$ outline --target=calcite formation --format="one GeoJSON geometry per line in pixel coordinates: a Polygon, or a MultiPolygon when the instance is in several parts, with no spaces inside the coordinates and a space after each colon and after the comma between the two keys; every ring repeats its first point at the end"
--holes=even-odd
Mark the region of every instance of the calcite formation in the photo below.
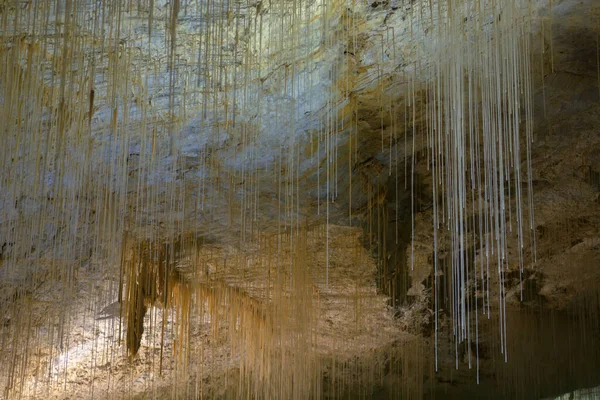
{"type": "Polygon", "coordinates": [[[2,398],[542,398],[565,393],[594,393],[600,361],[600,234],[600,8],[591,0],[398,0],[366,2],[307,0],[232,1],[224,0],[5,0],[0,2],[0,384],[2,398]]]}

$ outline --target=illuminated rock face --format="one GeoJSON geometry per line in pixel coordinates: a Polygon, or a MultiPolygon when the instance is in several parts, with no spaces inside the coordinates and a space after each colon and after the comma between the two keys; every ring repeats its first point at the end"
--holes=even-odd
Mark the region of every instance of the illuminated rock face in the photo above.
{"type": "Polygon", "coordinates": [[[315,2],[91,1],[49,0],[24,4],[10,1],[0,4],[0,280],[1,335],[0,384],[5,398],[118,398],[125,397],[326,398],[346,397],[537,398],[597,385],[598,331],[600,137],[598,130],[600,91],[600,16],[593,1],[533,1],[447,2],[315,2]],[[535,219],[530,209],[532,187],[535,219]]]}

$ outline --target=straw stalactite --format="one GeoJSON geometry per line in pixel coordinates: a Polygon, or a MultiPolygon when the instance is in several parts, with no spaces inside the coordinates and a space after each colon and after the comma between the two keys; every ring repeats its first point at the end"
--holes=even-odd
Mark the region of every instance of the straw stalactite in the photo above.
{"type": "MultiPolygon", "coordinates": [[[[456,381],[474,384],[473,397],[533,398],[600,384],[591,372],[599,361],[597,333],[598,191],[600,164],[596,120],[600,89],[600,25],[596,7],[572,0],[257,0],[0,0],[0,388],[3,398],[232,398],[277,399],[451,397],[456,381]],[[524,351],[529,339],[545,330],[574,342],[583,337],[592,361],[586,362],[578,344],[554,353],[571,364],[560,380],[524,351]],[[540,316],[547,315],[573,328],[561,330],[540,316]],[[582,283],[563,272],[567,264],[582,283]]],[[[543,352],[559,342],[542,341],[530,351],[543,352]]]]}

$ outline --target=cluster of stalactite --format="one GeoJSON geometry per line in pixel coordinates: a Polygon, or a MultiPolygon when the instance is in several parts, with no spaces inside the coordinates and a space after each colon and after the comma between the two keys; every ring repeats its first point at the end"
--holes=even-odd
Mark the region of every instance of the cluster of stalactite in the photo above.
{"type": "MultiPolygon", "coordinates": [[[[44,384],[67,382],[71,345],[109,320],[104,348],[90,348],[95,360],[113,360],[121,353],[133,364],[144,348],[158,350],[149,360],[158,375],[173,371],[170,389],[151,384],[144,388],[168,395],[217,395],[251,398],[313,398],[345,396],[352,392],[369,397],[390,373],[401,377],[389,393],[394,397],[422,397],[424,377],[438,370],[438,333],[450,328],[456,369],[463,360],[479,374],[480,319],[497,318],[497,350],[506,362],[512,332],[508,330],[505,281],[534,262],[536,253],[530,159],[533,105],[532,50],[533,2],[528,0],[470,0],[400,1],[382,5],[342,0],[211,1],[203,0],[43,0],[26,2],[10,0],[0,2],[0,278],[6,295],[0,299],[5,321],[2,330],[2,389],[5,397],[42,395],[44,384]],[[407,270],[415,268],[415,216],[420,211],[418,162],[429,170],[433,247],[429,300],[433,363],[426,363],[428,351],[393,329],[379,351],[351,351],[328,337],[322,321],[337,287],[347,298],[357,332],[369,331],[368,312],[388,307],[374,308],[376,280],[398,307],[408,286],[387,280],[387,250],[403,241],[408,247],[399,254],[407,270]],[[347,286],[337,264],[340,250],[333,235],[342,223],[362,226],[383,260],[378,279],[357,242],[347,247],[357,275],[347,286]],[[75,332],[75,306],[82,293],[94,293],[94,300],[83,308],[98,321],[75,332]],[[369,34],[367,10],[388,7],[384,24],[369,34]],[[397,215],[392,230],[383,226],[390,213],[385,200],[392,191],[397,215]],[[374,147],[385,168],[369,170],[368,147],[374,147]],[[376,135],[360,131],[365,119],[378,120],[376,135]],[[360,93],[367,93],[375,114],[368,112],[360,93]],[[410,213],[399,216],[403,199],[410,202],[410,213]],[[40,302],[49,306],[41,316],[32,311],[40,302]],[[216,354],[222,340],[228,342],[226,353],[216,354]],[[225,365],[219,373],[206,365],[225,365]]],[[[91,371],[101,370],[99,361],[91,362],[91,371]]]]}

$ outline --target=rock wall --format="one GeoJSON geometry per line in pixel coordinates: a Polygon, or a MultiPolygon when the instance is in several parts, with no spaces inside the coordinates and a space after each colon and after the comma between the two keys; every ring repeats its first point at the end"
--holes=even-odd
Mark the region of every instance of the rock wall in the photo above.
{"type": "MultiPolygon", "coordinates": [[[[101,1],[28,3],[6,2],[0,33],[0,120],[4,121],[0,166],[0,279],[2,315],[2,382],[5,396],[90,396],[96,381],[105,396],[135,396],[144,393],[239,396],[244,389],[272,398],[276,386],[283,397],[388,396],[398,398],[488,396],[532,398],[597,385],[600,261],[600,57],[600,14],[592,0],[533,1],[521,4],[528,23],[519,26],[531,49],[531,89],[532,120],[521,122],[523,132],[531,127],[532,141],[522,138],[523,163],[529,148],[535,216],[527,211],[524,219],[534,221],[523,248],[513,239],[505,246],[509,258],[524,253],[523,268],[512,261],[502,275],[486,272],[487,292],[468,281],[465,299],[488,313],[478,313],[477,339],[458,344],[453,329],[452,233],[440,229],[434,243],[434,203],[445,196],[435,193],[430,138],[435,77],[441,68],[483,43],[495,26],[509,26],[507,13],[481,19],[466,12],[464,21],[446,25],[464,28],[465,39],[454,44],[433,17],[433,8],[448,6],[448,2],[354,2],[290,1],[243,3],[150,0],[127,4],[101,1]],[[289,305],[301,318],[315,318],[316,338],[304,331],[290,348],[299,354],[301,346],[315,347],[303,361],[316,367],[314,374],[294,375],[295,369],[232,356],[231,343],[260,347],[252,336],[223,342],[202,332],[213,327],[197,315],[197,333],[181,315],[186,291],[200,290],[195,301],[219,293],[212,318],[223,318],[233,338],[239,314],[227,312],[228,301],[270,306],[270,289],[280,283],[275,272],[289,267],[280,257],[314,272],[303,284],[311,288],[310,304],[321,301],[317,316],[300,313],[302,305],[289,305]],[[168,262],[183,277],[170,303],[144,292],[137,266],[123,273],[142,246],[173,246],[181,238],[205,252],[190,261],[173,256],[168,262]],[[181,360],[182,323],[208,355],[188,354],[181,360]],[[143,351],[129,360],[120,336],[138,326],[134,341],[143,351]],[[166,377],[157,377],[156,361],[164,348],[166,377]],[[141,315],[127,314],[126,293],[134,293],[128,306],[146,310],[141,315]],[[284,383],[300,378],[309,391],[299,391],[284,383]],[[310,250],[294,243],[303,235],[311,235],[310,250]],[[112,303],[120,310],[107,316],[100,311],[112,303]],[[571,365],[546,367],[555,358],[571,365]],[[266,242],[271,248],[255,266],[263,247],[266,242]],[[278,367],[288,374],[273,378],[278,367]],[[282,242],[291,248],[283,257],[282,242]]],[[[469,261],[484,266],[486,233],[470,239],[460,250],[469,261]]],[[[506,206],[516,211],[515,181],[507,178],[506,206]]],[[[453,115],[449,96],[438,107],[453,115]]],[[[284,297],[294,292],[292,279],[281,293],[284,297]]],[[[147,256],[150,264],[167,257],[147,256]]],[[[273,320],[285,317],[270,309],[273,320]]]]}

